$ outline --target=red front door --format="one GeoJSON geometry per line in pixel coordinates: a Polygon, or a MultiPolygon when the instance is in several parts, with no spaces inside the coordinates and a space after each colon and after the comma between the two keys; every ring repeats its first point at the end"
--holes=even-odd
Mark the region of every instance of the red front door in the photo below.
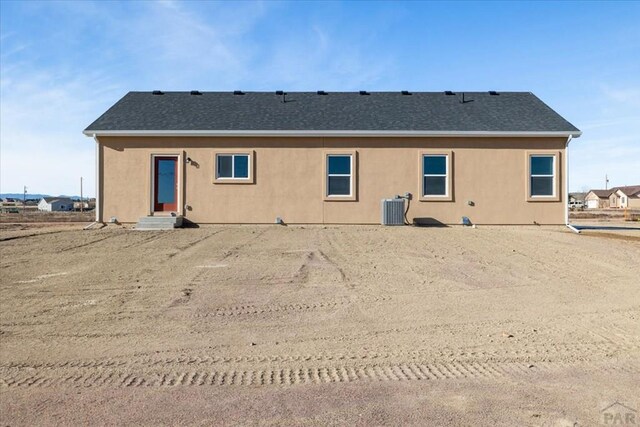
{"type": "Polygon", "coordinates": [[[166,212],[177,211],[177,201],[178,197],[177,184],[177,157],[170,157],[154,157],[154,212],[166,212]]]}

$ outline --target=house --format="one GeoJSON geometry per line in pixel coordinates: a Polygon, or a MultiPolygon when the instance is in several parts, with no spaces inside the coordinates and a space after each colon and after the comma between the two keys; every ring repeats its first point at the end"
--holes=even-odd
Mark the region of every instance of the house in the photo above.
{"type": "Polygon", "coordinates": [[[88,199],[84,200],[75,200],[74,203],[74,210],[78,211],[83,210],[91,210],[95,208],[95,200],[93,199],[88,199]]]}
{"type": "Polygon", "coordinates": [[[58,211],[72,211],[74,202],[70,198],[58,197],[43,197],[38,204],[38,210],[51,212],[58,211]]]}
{"type": "Polygon", "coordinates": [[[24,209],[22,202],[17,200],[13,198],[2,198],[0,201],[0,213],[16,213],[20,212],[20,209],[24,209]]]}
{"type": "Polygon", "coordinates": [[[587,209],[601,209],[609,207],[609,197],[613,191],[611,190],[594,189],[589,191],[585,197],[585,204],[587,209]]]}
{"type": "Polygon", "coordinates": [[[463,215],[478,224],[564,224],[567,220],[566,150],[570,140],[582,133],[530,92],[288,92],[152,92],[129,92],[83,131],[95,140],[97,160],[97,221],[112,217],[127,224],[152,215],[178,215],[196,223],[273,223],[277,217],[288,223],[379,224],[381,199],[408,193],[413,195],[407,214],[409,221],[431,218],[446,224],[459,224],[463,215]]]}
{"type": "Polygon", "coordinates": [[[612,192],[609,197],[610,207],[615,208],[640,208],[640,185],[633,186],[616,187],[612,189],[612,192]]]}
{"type": "Polygon", "coordinates": [[[73,204],[73,206],[74,210],[78,211],[83,210],[91,210],[91,209],[95,208],[95,201],[89,200],[85,200],[79,201],[81,200],[75,200],[73,204]]]}
{"type": "Polygon", "coordinates": [[[576,193],[569,193],[569,197],[568,199],[569,201],[568,206],[571,208],[583,208],[584,206],[586,193],[578,192],[576,193]]]}

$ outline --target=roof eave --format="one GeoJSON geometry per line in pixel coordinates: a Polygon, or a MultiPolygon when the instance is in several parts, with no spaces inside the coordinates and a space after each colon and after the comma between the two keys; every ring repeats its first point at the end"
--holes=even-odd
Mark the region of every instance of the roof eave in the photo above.
{"type": "Polygon", "coordinates": [[[135,136],[140,137],[144,136],[177,137],[214,137],[218,136],[233,137],[569,137],[578,138],[583,133],[579,131],[393,131],[371,130],[239,130],[92,130],[86,129],[83,134],[90,137],[111,136],[135,136]]]}

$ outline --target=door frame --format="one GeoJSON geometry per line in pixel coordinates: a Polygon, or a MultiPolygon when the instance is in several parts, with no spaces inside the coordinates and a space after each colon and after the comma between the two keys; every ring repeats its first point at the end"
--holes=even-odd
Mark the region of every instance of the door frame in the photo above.
{"type": "Polygon", "coordinates": [[[172,211],[155,211],[155,165],[157,157],[175,157],[177,162],[176,181],[177,179],[176,188],[177,193],[176,196],[177,204],[175,213],[179,215],[184,215],[183,185],[184,181],[183,176],[183,152],[170,151],[172,152],[155,152],[150,155],[150,161],[149,190],[148,194],[150,195],[149,202],[149,215],[155,216],[170,215],[172,211]]]}

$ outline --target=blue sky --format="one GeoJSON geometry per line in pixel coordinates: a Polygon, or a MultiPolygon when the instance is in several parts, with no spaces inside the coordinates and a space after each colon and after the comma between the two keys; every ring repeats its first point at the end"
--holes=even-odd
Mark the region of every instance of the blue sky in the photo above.
{"type": "Polygon", "coordinates": [[[73,2],[1,1],[0,6],[0,166],[0,192],[20,192],[25,184],[32,193],[79,194],[79,176],[85,176],[85,193],[94,194],[94,143],[80,131],[129,90],[354,90],[471,91],[476,90],[531,91],[583,131],[583,136],[570,144],[570,190],[604,187],[604,175],[609,174],[610,186],[640,183],[640,2],[531,2],[376,3],[266,2],[73,2]]]}

